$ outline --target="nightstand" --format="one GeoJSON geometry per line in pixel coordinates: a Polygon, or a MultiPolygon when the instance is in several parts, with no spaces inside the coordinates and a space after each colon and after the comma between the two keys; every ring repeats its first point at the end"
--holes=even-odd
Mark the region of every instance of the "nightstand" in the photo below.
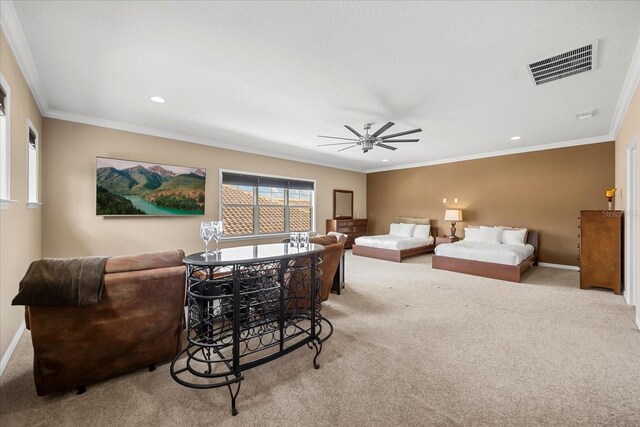
{"type": "Polygon", "coordinates": [[[435,245],[437,246],[444,243],[453,243],[459,241],[459,238],[456,236],[452,237],[444,236],[437,236],[435,240],[435,245]]]}

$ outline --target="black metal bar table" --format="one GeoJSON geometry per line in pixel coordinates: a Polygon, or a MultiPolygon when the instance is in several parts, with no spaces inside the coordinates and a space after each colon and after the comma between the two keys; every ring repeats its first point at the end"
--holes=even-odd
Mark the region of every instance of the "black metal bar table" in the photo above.
{"type": "Polygon", "coordinates": [[[280,357],[305,345],[315,350],[313,365],[318,370],[317,360],[323,344],[332,334],[333,328],[330,322],[321,316],[321,275],[319,267],[324,246],[313,244],[303,247],[294,247],[286,243],[221,249],[217,254],[204,257],[199,252],[183,258],[187,268],[187,340],[187,346],[171,363],[170,372],[175,381],[187,387],[203,389],[227,386],[231,396],[232,414],[237,415],[236,401],[244,371],[280,357]]]}

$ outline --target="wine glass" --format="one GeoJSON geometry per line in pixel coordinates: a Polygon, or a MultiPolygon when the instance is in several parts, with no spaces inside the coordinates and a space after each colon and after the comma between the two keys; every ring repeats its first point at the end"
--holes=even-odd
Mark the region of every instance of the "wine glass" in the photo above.
{"type": "Polygon", "coordinates": [[[210,241],[214,236],[213,220],[212,222],[203,221],[202,220],[200,228],[200,235],[205,243],[205,251],[201,256],[206,257],[212,254],[208,249],[208,245],[210,241]]]}
{"type": "Polygon", "coordinates": [[[216,254],[220,252],[220,250],[218,247],[220,238],[222,238],[224,231],[223,221],[211,221],[213,233],[212,235],[216,242],[216,248],[214,252],[216,254]]]}

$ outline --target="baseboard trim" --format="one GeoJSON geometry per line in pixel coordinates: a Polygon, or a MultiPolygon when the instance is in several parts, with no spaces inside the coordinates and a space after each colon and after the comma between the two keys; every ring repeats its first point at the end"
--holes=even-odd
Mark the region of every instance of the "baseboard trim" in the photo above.
{"type": "Polygon", "coordinates": [[[558,264],[541,262],[538,263],[539,266],[553,268],[570,270],[575,271],[580,271],[580,268],[577,266],[558,264]]]}
{"type": "Polygon", "coordinates": [[[26,328],[25,320],[23,321],[17,331],[9,345],[0,362],[0,376],[2,375],[16,347],[26,328]]]}

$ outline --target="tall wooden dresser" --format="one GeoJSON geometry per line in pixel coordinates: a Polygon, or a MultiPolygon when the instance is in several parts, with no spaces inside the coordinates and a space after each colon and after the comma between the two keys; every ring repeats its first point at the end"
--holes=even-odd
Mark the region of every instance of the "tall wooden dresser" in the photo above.
{"type": "Polygon", "coordinates": [[[331,231],[343,233],[347,235],[347,239],[345,245],[345,249],[350,249],[352,246],[355,238],[366,235],[368,227],[368,223],[367,219],[326,219],[326,230],[327,232],[331,231]]]}
{"type": "Polygon", "coordinates": [[[596,287],[612,289],[616,294],[621,294],[623,286],[623,212],[612,210],[590,210],[581,212],[580,221],[580,289],[588,289],[592,287],[596,287]]]}

